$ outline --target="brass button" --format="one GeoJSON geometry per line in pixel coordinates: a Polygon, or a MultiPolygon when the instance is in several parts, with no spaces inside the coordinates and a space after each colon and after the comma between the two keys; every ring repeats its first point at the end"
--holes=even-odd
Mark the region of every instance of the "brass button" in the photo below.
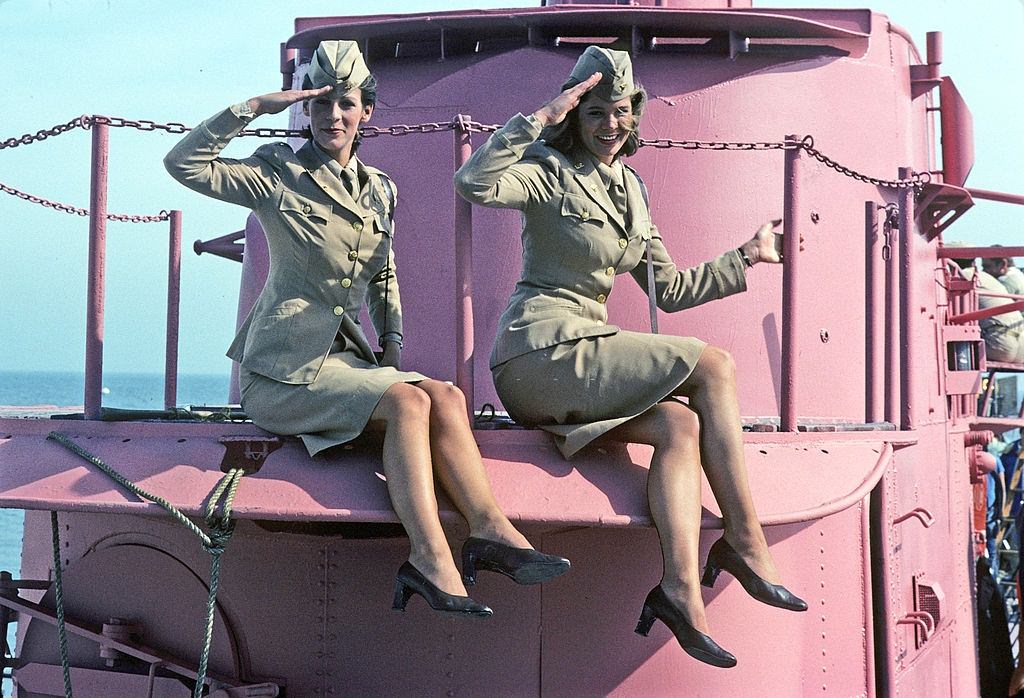
{"type": "Polygon", "coordinates": [[[626,249],[626,248],[628,244],[627,240],[623,238],[619,238],[618,242],[620,249],[626,249]]]}
{"type": "Polygon", "coordinates": [[[349,288],[352,284],[352,282],[350,278],[345,278],[341,280],[341,285],[345,288],[349,288]]]}
{"type": "Polygon", "coordinates": [[[358,257],[358,252],[355,250],[353,250],[348,253],[348,259],[353,261],[357,259],[358,257]]]}
{"type": "Polygon", "coordinates": [[[344,312],[344,308],[341,306],[335,306],[333,309],[334,314],[337,316],[341,316],[344,312]]]}
{"type": "Polygon", "coordinates": [[[606,276],[610,277],[615,275],[615,268],[611,266],[610,266],[606,268],[605,272],[606,276]]]}
{"type": "Polygon", "coordinates": [[[311,212],[311,206],[305,203],[302,207],[302,211],[307,214],[311,212]]]}
{"type": "Polygon", "coordinates": [[[607,300],[607,296],[603,293],[598,295],[596,299],[598,303],[604,304],[607,300]]]}
{"type": "Polygon", "coordinates": [[[362,221],[354,221],[352,224],[353,229],[357,231],[361,231],[363,227],[363,225],[362,221]]]}
{"type": "Polygon", "coordinates": [[[585,221],[589,220],[590,216],[589,211],[583,210],[580,215],[581,219],[585,221]]]}

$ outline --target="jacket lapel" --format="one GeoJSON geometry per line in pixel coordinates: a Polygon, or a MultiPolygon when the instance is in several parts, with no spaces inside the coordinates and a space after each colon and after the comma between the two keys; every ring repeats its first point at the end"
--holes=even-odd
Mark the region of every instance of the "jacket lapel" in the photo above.
{"type": "Polygon", "coordinates": [[[572,165],[575,171],[574,175],[578,184],[586,193],[589,197],[603,209],[610,219],[624,231],[626,230],[625,221],[612,202],[605,187],[604,182],[589,156],[584,156],[577,154],[572,165]]]}
{"type": "Polygon", "coordinates": [[[297,152],[297,156],[312,179],[324,192],[340,205],[359,217],[364,217],[364,212],[359,205],[355,202],[338,177],[333,175],[314,150],[311,141],[307,141],[297,152]]]}

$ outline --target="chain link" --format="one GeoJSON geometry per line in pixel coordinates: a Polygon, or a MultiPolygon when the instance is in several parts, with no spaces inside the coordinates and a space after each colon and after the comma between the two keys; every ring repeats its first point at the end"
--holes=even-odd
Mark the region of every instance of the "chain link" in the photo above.
{"type": "Polygon", "coordinates": [[[911,178],[905,179],[888,180],[865,175],[839,163],[815,148],[813,137],[809,135],[798,141],[760,142],[726,142],[664,139],[647,140],[641,139],[639,145],[661,149],[668,148],[678,148],[689,150],[746,151],[781,150],[804,150],[812,157],[843,175],[870,184],[900,189],[905,188],[919,189],[932,180],[929,172],[915,173],[911,178]]]}
{"type": "MultiPolygon", "coordinates": [[[[810,156],[842,175],[873,185],[899,189],[912,188],[918,190],[932,181],[930,172],[916,173],[908,179],[887,180],[862,174],[830,158],[815,147],[813,137],[809,135],[798,141],[756,142],[740,142],[658,139],[640,139],[640,146],[661,149],[677,148],[685,150],[737,151],[804,150],[810,156]]],[[[144,119],[136,120],[98,115],[82,115],[62,124],[18,137],[0,141],[0,150],[31,144],[80,128],[88,130],[97,123],[116,128],[131,128],[146,132],[160,131],[181,136],[192,128],[178,122],[161,123],[144,119]]],[[[500,125],[478,123],[460,115],[448,122],[428,122],[414,125],[398,124],[386,127],[366,126],[359,128],[362,138],[373,138],[385,135],[394,136],[435,133],[456,130],[477,133],[490,133],[499,129],[500,125]]],[[[0,190],[27,201],[60,211],[81,216],[89,216],[88,210],[36,197],[0,183],[0,190]]],[[[310,138],[308,129],[255,128],[242,130],[238,135],[265,138],[310,138]]],[[[106,214],[106,219],[121,222],[144,223],[166,221],[170,217],[166,210],[157,215],[106,214]]]]}
{"type": "Polygon", "coordinates": [[[89,117],[85,116],[79,116],[63,124],[59,124],[51,128],[39,130],[33,134],[25,134],[20,137],[13,137],[0,141],[0,150],[12,148],[44,140],[50,137],[60,135],[66,132],[79,128],[88,128],[85,124],[83,120],[89,117]]]}
{"type": "MultiPolygon", "coordinates": [[[[41,198],[10,187],[0,182],[0,191],[17,197],[26,201],[59,211],[84,217],[89,216],[89,210],[41,198]]],[[[104,219],[113,221],[133,223],[148,223],[168,221],[170,217],[168,210],[162,210],[158,215],[144,215],[107,213],[104,219]]]]}

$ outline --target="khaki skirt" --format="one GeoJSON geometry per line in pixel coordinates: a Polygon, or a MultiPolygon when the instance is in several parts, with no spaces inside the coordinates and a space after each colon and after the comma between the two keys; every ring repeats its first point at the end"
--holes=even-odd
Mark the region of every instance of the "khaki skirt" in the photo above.
{"type": "Polygon", "coordinates": [[[283,435],[299,435],[311,456],[331,447],[351,441],[364,431],[378,402],[390,386],[396,383],[415,383],[429,379],[418,372],[402,371],[369,363],[350,350],[343,350],[343,342],[336,341],[314,381],[309,384],[287,384],[241,368],[240,373],[241,406],[256,425],[273,433],[283,435]]]}
{"type": "Polygon", "coordinates": [[[498,395],[512,419],[525,426],[537,426],[555,435],[559,449],[567,459],[595,439],[647,410],[670,395],[691,373],[706,345],[702,340],[692,338],[621,331],[613,335],[578,339],[530,352],[493,367],[492,374],[498,395]]]}

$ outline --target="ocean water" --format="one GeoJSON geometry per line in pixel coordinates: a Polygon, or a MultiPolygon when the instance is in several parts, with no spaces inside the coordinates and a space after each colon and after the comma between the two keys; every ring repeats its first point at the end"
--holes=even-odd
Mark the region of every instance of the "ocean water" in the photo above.
{"type": "MultiPolygon", "coordinates": [[[[83,404],[84,374],[67,372],[24,372],[0,371],[0,406],[54,405],[60,407],[75,407],[83,404]]],[[[163,374],[129,373],[116,373],[104,375],[103,406],[131,409],[161,409],[163,405],[163,374]]],[[[178,377],[178,405],[222,405],[227,403],[228,375],[185,374],[178,377]]],[[[20,510],[0,509],[0,570],[10,571],[16,579],[20,573],[20,552],[22,539],[24,515],[20,510]]],[[[12,690],[11,681],[0,680],[3,696],[10,696],[12,690]]],[[[14,636],[13,625],[8,640],[9,646],[13,647],[14,636]]]]}

